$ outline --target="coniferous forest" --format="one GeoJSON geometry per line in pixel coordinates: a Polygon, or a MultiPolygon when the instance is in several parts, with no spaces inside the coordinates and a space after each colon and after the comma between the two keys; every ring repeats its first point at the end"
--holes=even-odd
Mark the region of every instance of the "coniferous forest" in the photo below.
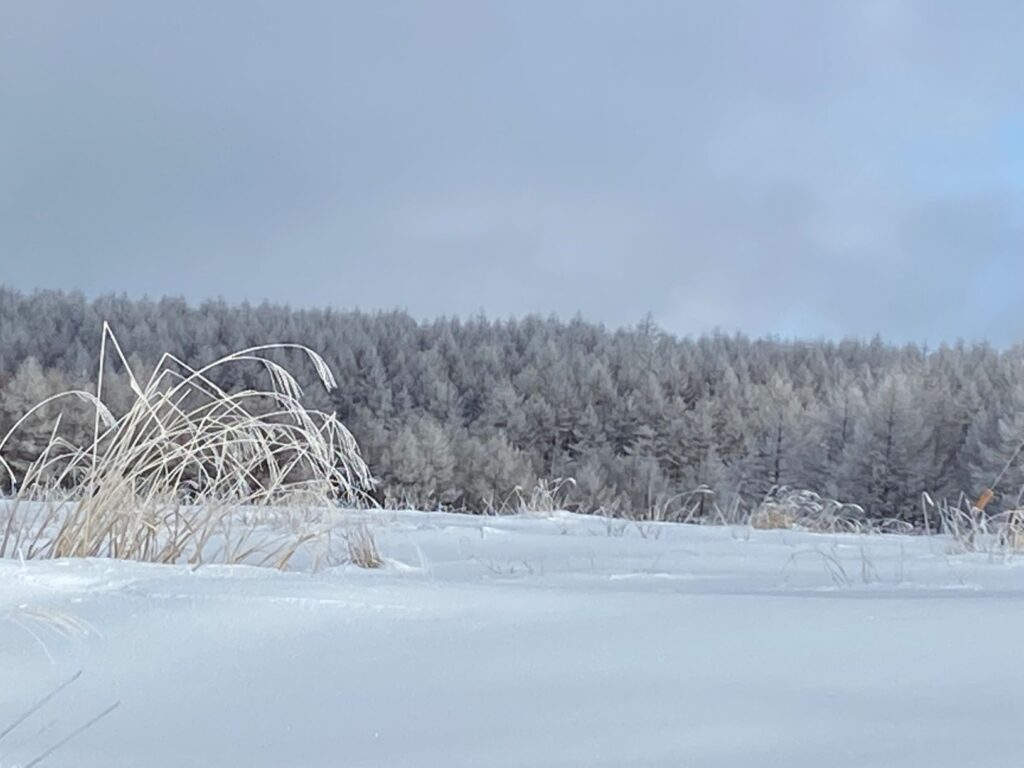
{"type": "MultiPolygon", "coordinates": [[[[378,481],[379,501],[425,509],[496,510],[519,490],[565,478],[564,503],[573,509],[621,514],[670,509],[702,487],[719,499],[753,505],[777,487],[807,489],[831,499],[857,504],[870,519],[896,518],[920,525],[921,493],[940,498],[976,493],[992,483],[1024,437],[1024,346],[1000,350],[984,344],[959,343],[930,349],[914,345],[894,346],[881,340],[795,341],[720,334],[680,339],[646,320],[626,329],[611,329],[585,321],[535,317],[504,321],[480,317],[419,322],[406,313],[311,310],[211,301],[193,307],[181,299],[135,300],[113,295],[89,300],[78,293],[0,291],[0,435],[32,404],[59,390],[93,387],[101,326],[108,320],[133,365],[145,370],[168,351],[193,364],[210,361],[236,350],[273,341],[299,342],[321,352],[337,376],[339,388],[330,395],[308,383],[307,396],[316,407],[336,411],[357,439],[378,481]]],[[[30,462],[54,425],[41,417],[6,450],[13,462],[30,462]]],[[[1015,507],[1024,479],[1024,467],[1015,462],[999,483],[994,509],[1015,507]]],[[[91,430],[92,416],[85,404],[64,414],[60,430],[91,430]]],[[[223,386],[240,389],[247,381],[222,382],[223,386]]]]}

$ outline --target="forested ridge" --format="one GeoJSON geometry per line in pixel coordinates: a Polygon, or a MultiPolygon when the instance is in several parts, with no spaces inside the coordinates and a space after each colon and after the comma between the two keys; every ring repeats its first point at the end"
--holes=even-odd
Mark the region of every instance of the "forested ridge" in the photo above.
{"type": "MultiPolygon", "coordinates": [[[[238,349],[274,341],[300,342],[322,353],[337,375],[339,388],[329,396],[315,387],[309,370],[307,395],[317,407],[335,411],[353,432],[379,482],[380,499],[424,508],[495,509],[518,488],[530,489],[539,479],[575,478],[564,500],[574,509],[628,514],[674,504],[699,487],[711,488],[719,499],[755,503],[777,485],[812,490],[826,497],[860,505],[868,517],[919,521],[921,492],[937,498],[973,494],[990,484],[1024,437],[1024,347],[999,350],[983,344],[954,344],[933,349],[871,341],[792,341],[719,334],[679,339],[646,320],[629,329],[610,329],[585,321],[535,317],[504,321],[479,317],[418,322],[405,313],[291,309],[281,306],[206,302],[194,307],[181,299],[135,300],[113,295],[90,300],[78,294],[46,291],[28,294],[0,287],[0,435],[29,405],[56,391],[93,383],[102,322],[109,321],[132,362],[144,368],[169,351],[191,363],[207,362],[238,349]]],[[[53,426],[39,423],[8,448],[13,461],[28,461],[53,426]]],[[[1013,506],[1024,480],[1024,468],[1015,463],[1000,484],[995,508],[1013,506]]],[[[64,430],[92,428],[85,405],[65,415],[64,430]]],[[[250,382],[222,382],[238,388],[250,382]]]]}

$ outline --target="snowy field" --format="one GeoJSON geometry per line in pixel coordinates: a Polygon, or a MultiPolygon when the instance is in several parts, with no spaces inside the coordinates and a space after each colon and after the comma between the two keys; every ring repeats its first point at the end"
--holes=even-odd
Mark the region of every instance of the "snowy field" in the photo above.
{"type": "Polygon", "coordinates": [[[948,553],[944,538],[840,535],[628,523],[567,515],[544,518],[487,518],[425,513],[378,513],[371,523],[389,565],[375,572],[343,567],[304,573],[302,559],[287,573],[249,567],[206,566],[196,569],[106,561],[0,562],[0,732],[78,669],[82,676],[0,740],[0,766],[22,766],[115,701],[120,707],[41,763],[49,768],[135,766],[411,767],[784,766],[1019,766],[1024,749],[1018,734],[1024,709],[1024,665],[1017,659],[1024,640],[1024,561],[948,553]]]}

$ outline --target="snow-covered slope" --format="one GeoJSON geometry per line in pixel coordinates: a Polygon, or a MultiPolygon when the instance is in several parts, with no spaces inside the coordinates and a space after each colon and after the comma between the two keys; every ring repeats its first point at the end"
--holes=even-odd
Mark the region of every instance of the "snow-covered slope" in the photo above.
{"type": "Polygon", "coordinates": [[[44,761],[49,768],[128,766],[520,767],[719,766],[1012,766],[1020,763],[1019,722],[1024,709],[1024,667],[1017,658],[1024,634],[1024,561],[993,561],[983,555],[948,555],[943,538],[831,536],[779,531],[636,524],[564,515],[547,518],[478,518],[443,514],[379,513],[372,524],[390,565],[373,573],[350,568],[285,573],[246,567],[167,567],[107,561],[0,562],[0,731],[79,668],[83,675],[0,741],[0,766],[24,764],[116,700],[119,708],[44,761]]]}

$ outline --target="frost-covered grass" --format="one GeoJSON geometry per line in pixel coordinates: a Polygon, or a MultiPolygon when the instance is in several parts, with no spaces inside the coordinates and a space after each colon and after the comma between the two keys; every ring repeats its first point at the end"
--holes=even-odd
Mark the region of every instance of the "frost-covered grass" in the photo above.
{"type": "MultiPolygon", "coordinates": [[[[118,700],[121,706],[45,760],[50,768],[115,766],[474,766],[835,766],[1007,766],[1019,763],[1018,717],[1024,697],[1024,674],[1014,662],[1024,630],[1024,559],[954,551],[949,537],[837,534],[638,522],[561,514],[527,517],[474,517],[439,513],[353,512],[372,531],[384,567],[374,570],[317,564],[309,551],[296,553],[289,572],[241,566],[169,566],[91,558],[0,563],[0,731],[78,669],[82,677],[0,741],[0,765],[22,764],[118,700]]],[[[343,552],[345,526],[339,522],[335,542],[343,552]]]]}
{"type": "MultiPolygon", "coordinates": [[[[381,564],[371,530],[365,523],[365,512],[335,507],[295,505],[291,507],[237,506],[222,504],[188,505],[176,503],[134,511],[126,511],[121,515],[146,534],[143,540],[126,545],[120,535],[111,535],[97,550],[97,556],[195,568],[211,564],[248,565],[288,569],[296,557],[310,570],[352,561],[364,567],[377,567],[381,564]]],[[[0,500],[0,533],[0,557],[23,560],[54,559],[54,544],[67,527],[66,517],[79,518],[74,502],[0,500]]]]}
{"type": "MultiPolygon", "coordinates": [[[[95,393],[75,390],[51,395],[27,410],[0,439],[0,485],[17,489],[13,502],[0,506],[0,555],[24,558],[103,557],[164,563],[207,562],[212,556],[227,564],[251,561],[253,545],[267,551],[271,538],[238,525],[238,510],[253,505],[285,504],[324,508],[339,500],[357,503],[373,483],[352,434],[331,414],[306,406],[298,379],[273,356],[292,351],[311,363],[319,382],[328,392],[336,387],[334,376],[319,353],[298,344],[276,343],[244,349],[195,367],[170,354],[163,355],[148,378],[133,369],[110,328],[104,323],[95,393]],[[58,412],[45,440],[20,471],[5,456],[5,450],[24,440],[33,445],[38,437],[28,428],[59,404],[85,401],[95,413],[92,433],[69,438],[60,431],[63,412],[58,412]],[[247,367],[262,371],[267,383],[262,387],[228,392],[217,383],[224,370],[247,367]],[[109,400],[108,368],[118,365],[129,383],[130,401],[118,414],[109,400]]],[[[319,534],[304,532],[298,541],[279,541],[262,564],[285,565],[297,548],[319,534]]]]}

